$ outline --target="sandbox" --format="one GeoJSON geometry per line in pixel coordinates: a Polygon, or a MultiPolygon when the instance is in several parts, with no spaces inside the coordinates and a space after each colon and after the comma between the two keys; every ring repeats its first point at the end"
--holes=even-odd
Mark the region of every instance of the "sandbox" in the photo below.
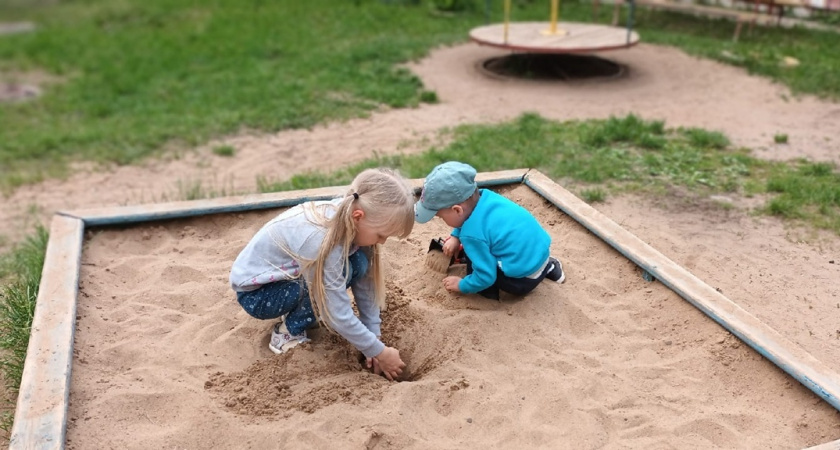
{"type": "Polygon", "coordinates": [[[533,295],[494,302],[472,296],[452,296],[441,290],[438,276],[421,266],[428,239],[449,232],[441,222],[417,227],[409,239],[385,244],[390,308],[384,315],[383,338],[400,349],[409,366],[401,383],[390,383],[361,369],[353,349],[325,331],[315,330],[312,343],[285,355],[272,355],[265,346],[270,323],[248,318],[235,303],[226,279],[231,261],[255,230],[281,209],[307,200],[332,197],[345,191],[342,187],[199,201],[59,213],[54,217],[10,448],[214,448],[285,447],[450,448],[467,446],[581,448],[610,446],[643,447],[658,444],[731,447],[766,444],[781,446],[819,441],[838,426],[838,375],[696,277],[537,171],[516,170],[479,174],[479,184],[496,189],[529,208],[553,235],[552,253],[563,259],[569,279],[563,286],[544,282],[533,295]],[[751,388],[759,384],[776,390],[786,401],[769,400],[751,388]]]}

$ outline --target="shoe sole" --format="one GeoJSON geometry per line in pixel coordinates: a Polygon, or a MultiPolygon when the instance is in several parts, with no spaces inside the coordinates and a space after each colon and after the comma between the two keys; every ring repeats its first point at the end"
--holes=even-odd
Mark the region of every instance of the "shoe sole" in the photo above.
{"type": "MultiPolygon", "coordinates": [[[[555,282],[559,284],[565,283],[564,282],[566,277],[565,276],[565,272],[563,271],[560,278],[556,281],[555,282]]],[[[561,272],[562,270],[562,265],[561,267],[561,272]]]]}
{"type": "Polygon", "coordinates": [[[290,341],[279,348],[276,347],[269,342],[269,348],[273,353],[278,354],[282,354],[295,347],[300,344],[310,342],[310,339],[306,338],[302,340],[290,341]]]}
{"type": "Polygon", "coordinates": [[[561,275],[559,279],[554,281],[559,284],[560,284],[564,283],[566,276],[565,272],[563,269],[562,263],[558,260],[554,259],[559,267],[561,271],[561,275]]]}

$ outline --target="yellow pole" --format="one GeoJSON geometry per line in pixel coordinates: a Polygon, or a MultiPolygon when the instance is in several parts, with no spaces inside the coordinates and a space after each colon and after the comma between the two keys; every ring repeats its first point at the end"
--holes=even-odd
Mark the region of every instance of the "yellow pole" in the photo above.
{"type": "Polygon", "coordinates": [[[550,24],[549,29],[543,30],[541,32],[542,35],[551,36],[563,36],[568,33],[564,30],[557,28],[560,4],[560,0],[552,0],[551,3],[550,24]]]}
{"type": "Polygon", "coordinates": [[[506,45],[508,41],[509,15],[510,17],[511,0],[505,0],[504,5],[504,38],[503,40],[506,45]]]}

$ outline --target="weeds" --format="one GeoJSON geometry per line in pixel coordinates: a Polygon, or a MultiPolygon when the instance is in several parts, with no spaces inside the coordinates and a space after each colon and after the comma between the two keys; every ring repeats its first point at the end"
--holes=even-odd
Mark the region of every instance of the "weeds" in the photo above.
{"type": "MultiPolygon", "coordinates": [[[[4,284],[0,293],[0,371],[10,393],[14,395],[19,389],[26,353],[48,238],[47,229],[38,226],[35,233],[18,246],[0,262],[0,278],[4,284]]],[[[11,425],[11,415],[0,421],[0,426],[8,435],[11,425]]],[[[13,404],[15,399],[3,399],[13,404]]]]}
{"type": "Polygon", "coordinates": [[[225,157],[233,157],[236,151],[234,147],[229,145],[220,145],[222,146],[217,146],[212,149],[212,151],[215,155],[225,157]]]}

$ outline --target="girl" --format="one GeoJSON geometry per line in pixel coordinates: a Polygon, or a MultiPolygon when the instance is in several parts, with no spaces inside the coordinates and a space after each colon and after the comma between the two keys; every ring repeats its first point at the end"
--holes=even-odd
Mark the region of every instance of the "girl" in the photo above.
{"type": "Polygon", "coordinates": [[[320,322],[341,335],[365,355],[368,368],[393,380],[401,374],[404,364],[397,349],[385,346],[380,339],[380,310],[386,308],[383,271],[380,261],[380,246],[389,236],[408,237],[414,224],[414,194],[407,182],[394,171],[387,169],[368,169],[356,176],[345,196],[329,201],[314,201],[296,206],[282,213],[261,228],[237,257],[231,270],[230,281],[239,303],[252,316],[259,319],[275,319],[284,316],[273,328],[269,348],[276,353],[282,353],[299,344],[308,341],[305,330],[320,322]],[[352,289],[359,315],[354,314],[347,288],[352,289]]]}

